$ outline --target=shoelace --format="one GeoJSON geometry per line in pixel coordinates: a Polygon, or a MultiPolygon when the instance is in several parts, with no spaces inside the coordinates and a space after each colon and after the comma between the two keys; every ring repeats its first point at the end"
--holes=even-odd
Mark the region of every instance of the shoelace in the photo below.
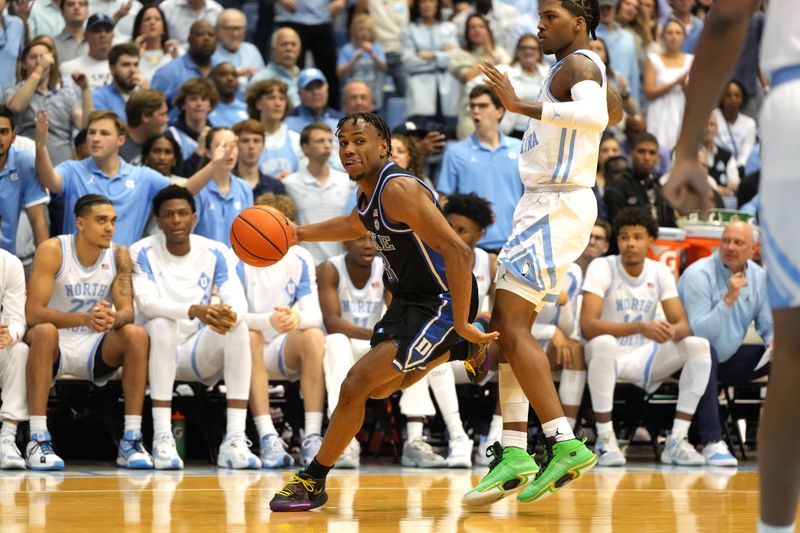
{"type": "Polygon", "coordinates": [[[545,449],[543,459],[539,470],[536,474],[534,479],[538,479],[545,471],[550,461],[553,459],[554,455],[551,443],[546,441],[545,444],[545,449]]]}
{"type": "Polygon", "coordinates": [[[144,449],[142,439],[132,439],[134,440],[122,439],[130,444],[130,447],[133,452],[146,453],[144,449]]]}
{"type": "Polygon", "coordinates": [[[43,455],[55,454],[52,445],[51,441],[34,441],[35,444],[32,447],[29,455],[32,455],[37,449],[41,451],[43,455]]]}
{"type": "Polygon", "coordinates": [[[270,435],[266,442],[266,443],[271,449],[276,450],[285,451],[289,446],[279,437],[270,435]]]}
{"type": "Polygon", "coordinates": [[[496,467],[502,461],[503,451],[503,446],[498,442],[496,442],[486,449],[486,457],[489,458],[495,457],[489,462],[489,467],[490,471],[496,467]]]}
{"type": "Polygon", "coordinates": [[[313,494],[315,487],[316,482],[311,479],[305,479],[294,473],[285,472],[287,474],[291,474],[293,479],[287,483],[285,488],[277,492],[277,494],[287,497],[290,497],[296,493],[289,489],[290,486],[299,484],[303,486],[308,493],[313,494]]]}

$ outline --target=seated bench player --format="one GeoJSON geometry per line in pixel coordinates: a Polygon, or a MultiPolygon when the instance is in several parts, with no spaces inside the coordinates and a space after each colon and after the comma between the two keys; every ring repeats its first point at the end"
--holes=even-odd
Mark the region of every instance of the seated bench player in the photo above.
{"type": "Polygon", "coordinates": [[[617,379],[629,382],[648,392],[654,392],[665,379],[680,371],[679,391],[673,427],[661,456],[662,463],[684,465],[704,465],[706,460],[689,444],[687,437],[692,418],[708,382],[711,366],[710,346],[708,340],[693,336],[671,272],[663,264],[646,258],[647,251],[659,230],[649,208],[627,208],[620,211],[613,223],[620,254],[595,259],[589,265],[583,285],[583,298],[581,312],[581,330],[586,341],[587,378],[596,419],[598,464],[605,466],[623,466],[626,460],[618,445],[612,423],[613,394],[617,379]],[[656,313],[660,302],[667,320],[656,320],[656,313]]]}
{"type": "Polygon", "coordinates": [[[252,469],[262,467],[259,458],[250,452],[245,430],[251,373],[251,359],[247,326],[243,320],[247,307],[244,293],[235,273],[235,257],[222,243],[191,233],[197,221],[195,199],[186,188],[170,184],[153,197],[153,213],[161,233],[139,240],[130,247],[134,263],[133,283],[138,311],[150,337],[150,357],[149,374],[154,426],[153,449],[155,468],[160,469],[182,469],[183,462],[177,452],[171,430],[171,402],[175,380],[198,382],[211,386],[224,378],[227,403],[227,428],[217,456],[217,466],[236,469],[252,469]]]}
{"type": "Polygon", "coordinates": [[[27,467],[36,470],[61,470],[65,463],[54,451],[47,425],[47,402],[52,380],[66,374],[104,385],[120,366],[123,366],[122,385],[125,401],[124,433],[118,445],[117,465],[129,468],[153,468],[152,459],[142,444],[141,417],[147,379],[147,334],[142,327],[135,325],[131,278],[131,259],[125,247],[113,242],[117,214],[110,199],[96,194],[89,194],[78,198],[73,209],[77,233],[48,239],[36,250],[26,304],[26,317],[29,327],[25,340],[30,347],[27,368],[28,405],[30,413],[30,439],[26,447],[27,467]]]}
{"type": "MultiPolygon", "coordinates": [[[[271,424],[265,422],[269,417],[267,378],[294,381],[299,380],[305,412],[304,437],[301,444],[301,459],[305,467],[316,454],[322,442],[322,427],[325,390],[323,363],[325,344],[316,280],[314,261],[310,253],[302,247],[290,247],[282,260],[266,268],[252,267],[241,262],[237,266],[237,273],[244,287],[248,303],[245,320],[249,328],[254,371],[258,382],[251,387],[251,406],[261,442],[261,454],[265,461],[265,467],[273,468],[291,466],[283,445],[271,424]]],[[[274,206],[292,221],[296,215],[295,204],[289,196],[265,193],[256,200],[256,205],[274,206]]]]}

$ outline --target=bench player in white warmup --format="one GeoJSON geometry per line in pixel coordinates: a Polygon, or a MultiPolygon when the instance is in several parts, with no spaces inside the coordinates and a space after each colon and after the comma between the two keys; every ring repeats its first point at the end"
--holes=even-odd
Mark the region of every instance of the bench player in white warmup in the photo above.
{"type": "Polygon", "coordinates": [[[118,216],[109,198],[89,193],[78,199],[74,205],[77,233],[51,238],[40,245],[36,251],[26,304],[26,318],[30,327],[25,338],[30,347],[27,365],[27,383],[31,436],[26,448],[27,467],[36,470],[61,470],[65,463],[53,450],[46,417],[47,401],[53,379],[66,374],[91,381],[99,385],[105,384],[118,367],[123,366],[122,386],[125,399],[125,431],[119,443],[117,465],[129,468],[153,468],[152,460],[142,444],[141,417],[147,380],[147,334],[143,328],[133,324],[134,312],[131,279],[131,260],[126,247],[112,243],[118,216]]]}
{"type": "Polygon", "coordinates": [[[688,443],[687,434],[697,405],[707,386],[711,367],[710,345],[708,340],[693,336],[682,304],[679,299],[675,279],[666,266],[645,256],[659,228],[648,208],[626,208],[619,213],[613,223],[620,254],[595,259],[589,265],[583,285],[583,299],[581,311],[581,331],[586,340],[585,351],[588,367],[587,378],[596,418],[598,464],[605,466],[622,466],[627,462],[618,445],[612,425],[613,393],[617,379],[628,381],[650,393],[655,391],[665,379],[680,371],[679,392],[672,430],[660,458],[663,463],[681,465],[705,465],[705,458],[688,443]],[[667,321],[655,319],[660,302],[667,321]]]}
{"type": "Polygon", "coordinates": [[[28,347],[22,340],[26,327],[24,311],[25,303],[25,278],[22,263],[16,256],[4,250],[0,250],[0,320],[0,398],[2,405],[0,412],[0,419],[2,423],[0,430],[0,469],[26,469],[25,461],[16,445],[17,423],[28,419],[25,375],[28,347]]]}
{"type": "MultiPolygon", "coordinates": [[[[290,247],[282,260],[266,268],[252,267],[241,262],[237,266],[237,273],[244,287],[249,308],[244,318],[249,328],[254,373],[250,403],[261,444],[261,455],[265,468],[289,467],[294,460],[286,452],[285,445],[275,431],[269,412],[267,376],[283,380],[300,381],[305,413],[304,436],[301,446],[301,459],[304,467],[312,460],[321,445],[325,387],[323,366],[324,338],[313,257],[309,251],[301,247],[290,247]]],[[[289,196],[267,193],[256,199],[256,205],[266,205],[276,208],[293,222],[296,212],[295,204],[289,196]]]]}
{"type": "Polygon", "coordinates": [[[241,469],[261,468],[261,461],[248,450],[245,428],[251,373],[251,360],[247,326],[242,319],[247,308],[245,296],[235,273],[236,258],[223,244],[191,233],[197,221],[194,198],[188,190],[176,185],[168,185],[153,197],[153,214],[162,233],[139,240],[131,246],[134,269],[133,281],[137,306],[150,338],[150,355],[149,374],[154,426],[153,448],[156,469],[182,469],[183,462],[177,452],[171,430],[171,403],[175,379],[213,385],[223,378],[226,386],[227,412],[227,430],[218,452],[217,464],[222,467],[241,469]]]}

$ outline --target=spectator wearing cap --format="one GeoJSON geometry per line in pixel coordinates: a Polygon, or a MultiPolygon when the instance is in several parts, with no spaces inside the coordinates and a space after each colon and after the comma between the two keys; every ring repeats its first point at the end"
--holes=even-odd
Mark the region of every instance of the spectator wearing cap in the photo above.
{"type": "Polygon", "coordinates": [[[61,11],[65,24],[61,32],[56,35],[53,39],[57,50],[59,59],[64,62],[74,59],[80,56],[85,55],[88,51],[88,44],[85,38],[85,26],[88,16],[88,4],[87,0],[62,0],[61,7],[61,11]]]}
{"type": "Polygon", "coordinates": [[[45,35],[50,37],[54,37],[61,32],[65,24],[64,19],[61,15],[59,4],[56,0],[40,0],[34,2],[27,17],[28,34],[31,39],[41,35],[45,35]]]}
{"type": "Polygon", "coordinates": [[[138,0],[89,0],[89,13],[102,13],[109,17],[114,23],[114,32],[113,43],[119,43],[131,41],[133,26],[135,19],[142,7],[142,3],[138,0]]]}
{"type": "Polygon", "coordinates": [[[313,123],[326,123],[334,132],[339,120],[343,116],[339,111],[327,106],[329,95],[329,85],[321,70],[314,68],[302,70],[298,78],[298,85],[301,104],[293,110],[286,120],[287,124],[291,130],[300,133],[307,126],[313,123]]]}
{"type": "Polygon", "coordinates": [[[88,18],[86,29],[86,40],[88,44],[88,50],[86,54],[66,62],[61,63],[60,70],[63,79],[70,79],[75,71],[85,75],[92,90],[97,89],[111,83],[113,79],[109,67],[108,56],[113,44],[114,21],[106,15],[101,13],[95,13],[88,18]]]}
{"type": "Polygon", "coordinates": [[[224,62],[232,64],[236,68],[240,85],[244,86],[254,74],[264,68],[265,64],[260,51],[254,44],[244,41],[246,29],[246,18],[244,13],[238,9],[229,8],[222,11],[217,21],[216,27],[217,33],[217,47],[212,59],[212,64],[217,65],[224,62]]]}
{"type": "Polygon", "coordinates": [[[185,48],[190,42],[190,30],[194,24],[200,21],[205,21],[213,28],[217,23],[219,17],[223,10],[222,6],[214,0],[164,0],[159,6],[165,16],[170,37],[178,41],[179,45],[185,48]]]}
{"type": "Polygon", "coordinates": [[[0,88],[4,89],[13,86],[16,82],[16,70],[17,60],[25,44],[26,39],[25,34],[25,24],[19,17],[6,13],[7,0],[0,0],[0,16],[2,16],[2,39],[0,42],[0,88]]]}
{"type": "Polygon", "coordinates": [[[139,49],[134,43],[125,43],[113,46],[108,56],[109,66],[112,76],[113,82],[103,87],[93,90],[94,110],[110,110],[115,112],[122,120],[126,120],[125,108],[126,102],[135,90],[147,87],[147,80],[139,70],[139,49]]]}
{"type": "Polygon", "coordinates": [[[248,118],[247,105],[238,96],[238,87],[237,70],[233,64],[224,62],[216,65],[212,70],[210,78],[214,84],[219,95],[219,101],[208,117],[209,122],[217,127],[231,128],[235,124],[248,118]]]}
{"type": "Polygon", "coordinates": [[[271,61],[252,77],[249,88],[253,87],[256,83],[266,80],[277,79],[286,84],[288,90],[287,94],[293,107],[300,106],[300,101],[297,82],[300,71],[297,63],[300,55],[301,45],[299,34],[291,28],[279,28],[273,35],[271,41],[271,61]]]}
{"type": "Polygon", "coordinates": [[[158,69],[152,78],[151,87],[161,91],[166,95],[168,104],[173,106],[170,109],[170,118],[172,122],[176,121],[180,111],[173,104],[173,100],[183,83],[192,78],[204,78],[209,75],[212,67],[211,59],[216,47],[216,36],[213,26],[205,21],[198,21],[192,25],[189,36],[189,47],[187,52],[158,69]]]}
{"type": "Polygon", "coordinates": [[[598,0],[600,15],[600,22],[596,30],[597,37],[602,38],[606,44],[610,62],[616,72],[629,82],[630,95],[636,100],[637,108],[641,109],[642,100],[641,87],[641,72],[638,59],[638,52],[635,39],[632,33],[624,30],[620,24],[615,20],[618,0],[598,0]]]}
{"type": "Polygon", "coordinates": [[[338,108],[340,99],[336,69],[337,58],[336,53],[337,48],[334,38],[332,19],[343,12],[346,4],[346,0],[280,0],[275,3],[275,15],[274,20],[279,27],[289,27],[295,30],[300,37],[301,48],[298,60],[298,65],[301,69],[305,67],[305,57],[308,50],[312,53],[314,65],[323,73],[329,84],[329,102],[338,108]]]}

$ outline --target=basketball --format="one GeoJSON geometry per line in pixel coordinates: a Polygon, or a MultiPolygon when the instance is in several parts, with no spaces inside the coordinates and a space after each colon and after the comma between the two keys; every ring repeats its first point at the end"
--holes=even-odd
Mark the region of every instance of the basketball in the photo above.
{"type": "Polygon", "coordinates": [[[256,205],[243,210],[232,223],[230,230],[230,240],[234,253],[246,264],[257,267],[266,267],[278,262],[286,254],[292,239],[292,230],[288,220],[279,210],[268,206],[256,205]]]}

